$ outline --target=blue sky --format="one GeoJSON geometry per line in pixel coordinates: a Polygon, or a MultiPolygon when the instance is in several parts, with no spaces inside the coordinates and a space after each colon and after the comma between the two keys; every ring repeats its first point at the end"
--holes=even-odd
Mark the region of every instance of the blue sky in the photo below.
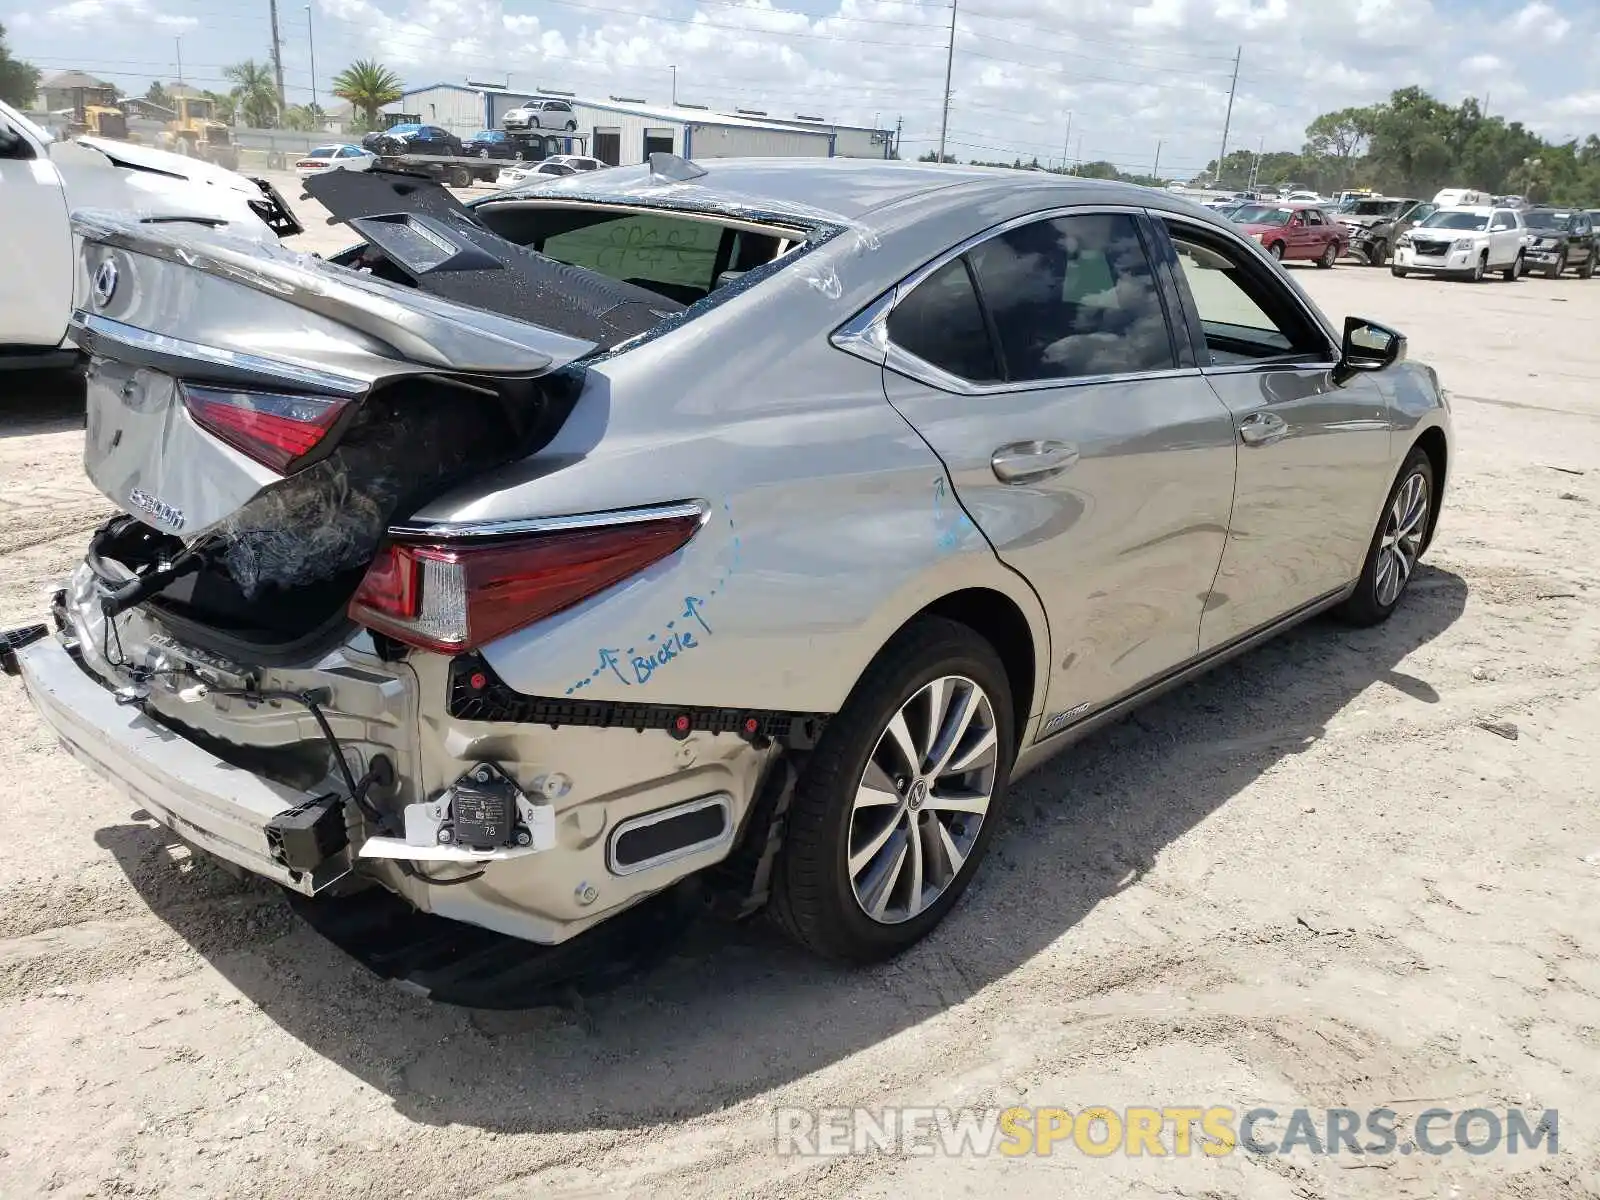
{"type": "MultiPolygon", "coordinates": [[[[1182,174],[1203,167],[1220,143],[1234,50],[1244,46],[1229,147],[1299,148],[1305,121],[1329,109],[1379,100],[1394,88],[1417,83],[1452,103],[1468,94],[1488,99],[1490,109],[1561,139],[1600,131],[1600,3],[1591,0],[963,0],[958,14],[949,149],[962,158],[1110,159],[1126,169],[1150,168],[1159,142],[1164,170],[1182,174]]],[[[282,0],[279,11],[287,89],[292,103],[311,99],[309,21],[314,31],[319,96],[326,105],[331,75],[356,57],[377,57],[412,84],[479,78],[667,101],[676,64],[679,99],[858,122],[904,123],[903,147],[909,155],[932,147],[939,133],[950,0],[315,0],[282,0]]],[[[0,14],[14,52],[49,71],[79,67],[141,94],[152,78],[176,79],[180,41],[185,80],[223,89],[222,66],[247,57],[268,57],[267,0],[2,0],[0,14]]]]}

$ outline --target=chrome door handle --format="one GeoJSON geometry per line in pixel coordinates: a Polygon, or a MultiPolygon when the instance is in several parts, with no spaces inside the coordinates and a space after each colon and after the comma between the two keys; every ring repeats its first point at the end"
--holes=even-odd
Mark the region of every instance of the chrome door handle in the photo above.
{"type": "Polygon", "coordinates": [[[1005,445],[995,450],[991,459],[992,470],[997,478],[1003,483],[1020,485],[1038,481],[1058,474],[1076,464],[1080,456],[1076,446],[1053,440],[1032,440],[1005,445]]]}
{"type": "Polygon", "coordinates": [[[1273,412],[1255,412],[1242,420],[1238,426],[1240,438],[1246,445],[1255,446],[1267,445],[1286,437],[1288,430],[1287,424],[1283,418],[1273,412]]]}

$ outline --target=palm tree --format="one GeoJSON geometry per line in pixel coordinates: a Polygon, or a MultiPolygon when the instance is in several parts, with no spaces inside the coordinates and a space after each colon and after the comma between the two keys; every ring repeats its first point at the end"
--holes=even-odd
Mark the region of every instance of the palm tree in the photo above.
{"type": "Polygon", "coordinates": [[[357,60],[335,77],[333,90],[335,95],[350,102],[352,106],[360,111],[367,129],[376,127],[378,120],[377,111],[380,106],[401,99],[402,83],[399,77],[375,60],[357,60]]]}
{"type": "Polygon", "coordinates": [[[247,125],[259,128],[271,128],[277,124],[278,100],[274,75],[270,65],[247,60],[239,64],[223,67],[223,76],[236,84],[231,93],[237,102],[247,125]]]}

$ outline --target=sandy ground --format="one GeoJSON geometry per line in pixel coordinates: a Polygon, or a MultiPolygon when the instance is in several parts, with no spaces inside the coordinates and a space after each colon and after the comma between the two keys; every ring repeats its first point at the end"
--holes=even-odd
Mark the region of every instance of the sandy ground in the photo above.
{"type": "MultiPolygon", "coordinates": [[[[186,857],[161,830],[57,750],[13,683],[0,682],[0,796],[0,1194],[435,1197],[648,1195],[1379,1198],[1568,1200],[1600,1193],[1600,817],[1593,790],[1600,773],[1600,395],[1600,282],[1410,282],[1353,266],[1295,272],[1331,314],[1359,313],[1402,326],[1453,392],[1459,444],[1438,542],[1397,617],[1377,631],[1314,622],[1093,738],[1018,786],[989,861],[951,921],[895,964],[848,974],[806,960],[761,923],[699,930],[649,975],[570,1007],[495,1014],[433,1005],[372,978],[295,919],[277,893],[186,857]],[[773,1111],[781,1106],[1013,1105],[1392,1107],[1406,1124],[1425,1108],[1559,1109],[1560,1153],[1091,1158],[1067,1145],[1050,1157],[778,1156],[773,1111]]],[[[0,620],[35,615],[39,588],[74,560],[102,507],[80,474],[81,412],[71,387],[40,379],[7,394],[0,438],[0,620]]]]}

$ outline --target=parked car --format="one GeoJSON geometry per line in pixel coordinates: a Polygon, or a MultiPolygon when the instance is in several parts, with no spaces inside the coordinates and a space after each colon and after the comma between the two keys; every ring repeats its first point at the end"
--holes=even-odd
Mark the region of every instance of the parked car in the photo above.
{"type": "Polygon", "coordinates": [[[401,124],[390,127],[376,138],[371,148],[377,155],[399,155],[404,154],[446,156],[462,156],[462,143],[455,135],[438,126],[423,124],[401,124]]]}
{"type": "Polygon", "coordinates": [[[809,159],[623,167],[462,206],[442,187],[369,173],[311,178],[307,190],[369,241],[328,262],[128,220],[86,228],[85,270],[125,269],[128,282],[83,313],[76,328],[89,347],[87,473],[123,512],[100,528],[42,624],[0,634],[2,653],[55,737],[188,843],[326,905],[373,881],[419,909],[541,943],[568,942],[693,875],[725,912],[771,911],[804,946],[843,961],[881,960],[930,933],[971,881],[1003,816],[1010,781],[1151,697],[1323,610],[1369,626],[1394,612],[1434,532],[1450,461],[1450,418],[1434,370],[1406,360],[1402,334],[1356,317],[1339,329],[1240,229],[1157,191],[1098,181],[918,164],[809,159]]]}
{"type": "Polygon", "coordinates": [[[92,280],[79,274],[78,238],[69,217],[76,208],[139,214],[151,223],[200,222],[239,239],[273,242],[302,228],[271,184],[185,155],[95,136],[63,141],[0,101],[0,264],[26,264],[26,269],[0,268],[0,371],[72,363],[77,353],[66,336],[74,304],[88,301],[84,291],[116,283],[115,275],[92,280]]]}
{"type": "Polygon", "coordinates": [[[1600,251],[1593,220],[1588,213],[1578,210],[1539,207],[1523,209],[1522,216],[1530,236],[1525,253],[1530,270],[1539,269],[1549,278],[1557,278],[1569,269],[1576,269],[1582,278],[1588,279],[1594,276],[1600,251]]]}
{"type": "Polygon", "coordinates": [[[1387,262],[1398,237],[1436,210],[1434,206],[1414,198],[1398,197],[1365,197],[1351,200],[1337,215],[1337,220],[1350,231],[1349,252],[1372,266],[1382,266],[1387,262]]]}
{"type": "Polygon", "coordinates": [[[346,144],[334,144],[313,148],[294,163],[294,170],[302,179],[331,170],[348,170],[361,171],[370,169],[376,160],[375,154],[356,145],[346,144]]]}
{"type": "Polygon", "coordinates": [[[1490,271],[1500,271],[1508,282],[1520,278],[1525,268],[1525,226],[1521,214],[1516,209],[1477,206],[1438,209],[1397,239],[1391,271],[1399,278],[1413,273],[1451,276],[1481,281],[1490,271]]]}
{"type": "Polygon", "coordinates": [[[574,131],[578,128],[571,104],[567,100],[544,99],[531,101],[504,114],[501,124],[506,129],[549,129],[574,131]]]}
{"type": "Polygon", "coordinates": [[[1495,207],[1495,200],[1489,193],[1472,189],[1443,189],[1436,194],[1432,201],[1436,208],[1487,207],[1495,207]]]}
{"type": "Polygon", "coordinates": [[[1323,203],[1322,197],[1316,192],[1308,190],[1293,190],[1286,198],[1286,202],[1297,204],[1301,203],[1319,205],[1323,203]]]}
{"type": "Polygon", "coordinates": [[[527,163],[512,167],[502,168],[497,175],[496,185],[503,188],[521,186],[532,182],[549,181],[579,173],[577,167],[547,159],[538,163],[527,163]]]}
{"type": "Polygon", "coordinates": [[[516,159],[518,155],[517,145],[505,130],[482,130],[462,142],[462,154],[487,159],[516,159]]]}
{"type": "Polygon", "coordinates": [[[604,169],[611,165],[601,160],[591,156],[572,154],[557,154],[549,156],[543,161],[551,164],[569,166],[578,172],[584,172],[604,169]]]}
{"type": "Polygon", "coordinates": [[[1349,233],[1346,227],[1335,221],[1318,206],[1289,202],[1247,206],[1232,213],[1231,220],[1243,227],[1247,235],[1258,241],[1271,256],[1280,260],[1297,259],[1313,260],[1321,268],[1331,268],[1349,247],[1349,233]]]}

